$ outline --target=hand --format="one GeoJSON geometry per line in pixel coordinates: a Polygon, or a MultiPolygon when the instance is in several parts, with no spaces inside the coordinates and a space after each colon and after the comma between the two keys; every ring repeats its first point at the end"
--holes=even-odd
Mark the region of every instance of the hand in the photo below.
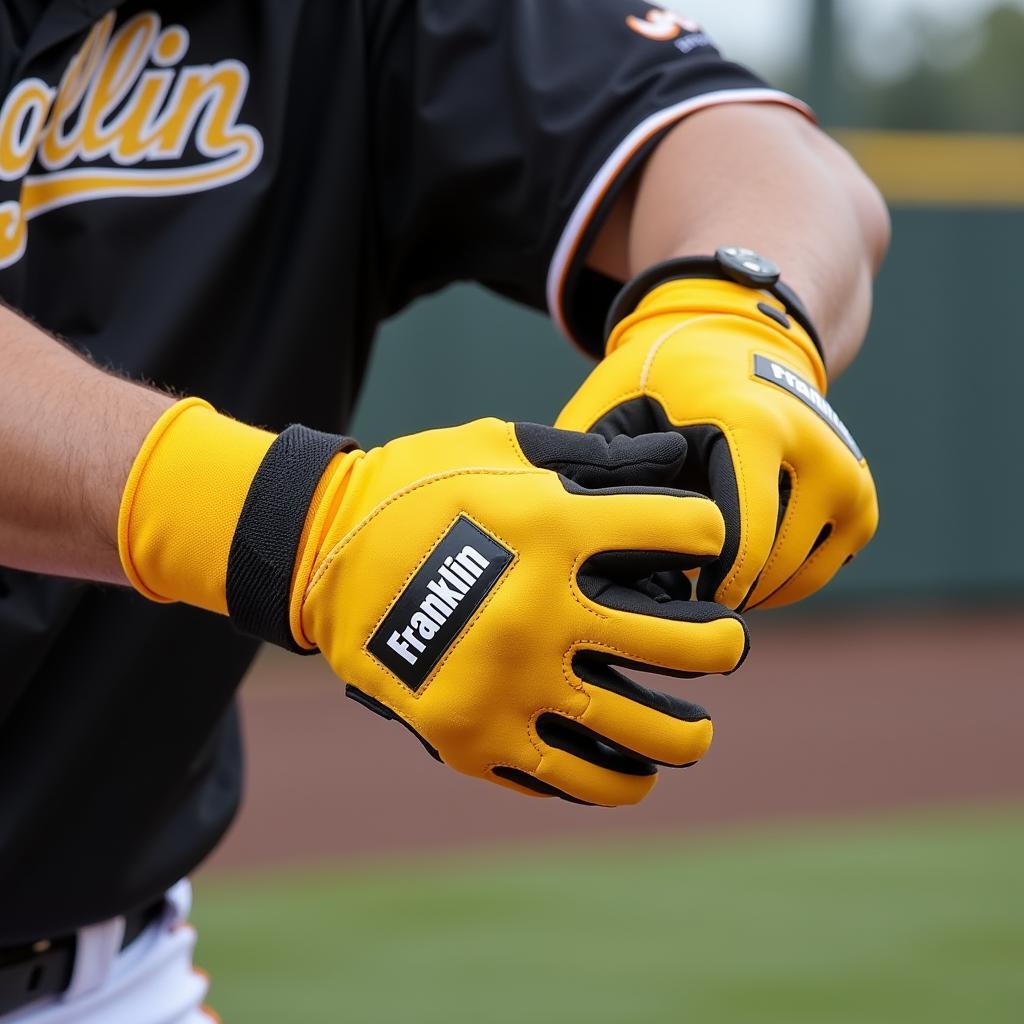
{"type": "Polygon", "coordinates": [[[556,421],[560,428],[593,431],[607,437],[675,430],[688,441],[689,454],[683,470],[671,485],[708,494],[719,505],[728,528],[722,555],[701,569],[697,595],[737,609],[778,606],[799,600],[820,589],[874,535],[878,516],[876,493],[868,466],[850,434],[823,397],[828,386],[824,366],[808,334],[767,294],[731,282],[691,279],[668,282],[654,289],[611,333],[605,356],[556,421]]]}
{"type": "Polygon", "coordinates": [[[433,755],[457,770],[524,792],[604,805],[636,803],[651,790],[657,765],[687,765],[702,757],[711,741],[712,725],[704,709],[633,683],[612,666],[656,668],[685,676],[734,670],[747,652],[746,628],[735,614],[717,605],[674,599],[657,585],[658,574],[692,569],[718,557],[726,531],[717,507],[704,497],[657,489],[680,472],[687,445],[673,434],[615,440],[493,420],[403,438],[375,450],[334,453],[298,516],[283,511],[311,459],[309,442],[293,428],[278,439],[220,417],[207,406],[187,402],[163,417],[136,462],[122,508],[122,552],[127,572],[148,596],[210,603],[249,624],[276,606],[292,641],[304,649],[319,648],[358,702],[414,731],[433,755]],[[209,548],[204,566],[224,566],[224,592],[218,596],[181,569],[187,551],[209,548]],[[247,497],[220,497],[220,481],[248,476],[247,497]],[[280,531],[290,517],[297,540],[282,569],[280,531]],[[231,452],[210,456],[224,441],[244,454],[245,470],[230,474],[231,452]],[[287,601],[265,598],[284,579],[287,601]],[[209,523],[234,520],[230,530],[209,523]]]}

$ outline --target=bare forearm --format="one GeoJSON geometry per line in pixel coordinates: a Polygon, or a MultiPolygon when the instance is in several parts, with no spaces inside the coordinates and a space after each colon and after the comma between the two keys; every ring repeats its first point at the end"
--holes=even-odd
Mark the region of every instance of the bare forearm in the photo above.
{"type": "Polygon", "coordinates": [[[889,240],[888,215],[880,195],[844,150],[795,112],[785,107],[736,105],[712,108],[684,120],[657,146],[629,194],[621,199],[590,254],[591,265],[611,276],[625,279],[658,262],[675,256],[709,254],[722,245],[735,244],[752,248],[782,266],[786,282],[802,297],[822,338],[830,373],[833,378],[850,364],[862,344],[870,316],[873,277],[883,259],[889,240]]]}
{"type": "Polygon", "coordinates": [[[118,558],[116,532],[120,497],[133,460],[149,428],[174,400],[169,396],[103,372],[7,308],[0,306],[0,527],[0,564],[8,567],[101,581],[125,582],[118,558]]]}

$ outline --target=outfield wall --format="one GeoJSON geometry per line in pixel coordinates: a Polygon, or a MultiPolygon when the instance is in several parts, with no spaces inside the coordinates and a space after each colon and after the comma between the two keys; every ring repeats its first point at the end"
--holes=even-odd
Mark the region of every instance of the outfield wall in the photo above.
{"type": "MultiPolygon", "coordinates": [[[[1024,141],[1004,138],[851,134],[845,137],[894,203],[894,244],[877,289],[876,315],[863,356],[829,395],[870,459],[880,491],[882,523],[878,537],[819,601],[969,601],[1024,595],[1024,541],[1020,509],[1024,503],[1024,430],[1021,425],[1021,383],[1024,378],[1024,141]]],[[[590,365],[542,318],[472,286],[459,286],[414,306],[383,329],[353,431],[366,445],[395,435],[485,415],[549,422],[590,365]]]]}

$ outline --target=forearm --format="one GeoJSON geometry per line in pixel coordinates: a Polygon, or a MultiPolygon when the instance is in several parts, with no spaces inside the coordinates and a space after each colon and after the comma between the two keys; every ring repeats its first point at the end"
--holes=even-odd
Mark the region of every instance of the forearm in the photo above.
{"type": "Polygon", "coordinates": [[[118,558],[117,521],[120,498],[134,458],[149,429],[174,399],[168,395],[107,374],[0,304],[0,558],[0,564],[12,568],[110,582],[126,583],[118,558]]]}
{"type": "Polygon", "coordinates": [[[880,195],[845,151],[796,112],[780,106],[737,105],[712,108],[684,120],[658,145],[629,191],[618,203],[590,253],[591,266],[623,281],[655,263],[677,256],[710,254],[720,246],[734,244],[752,248],[782,266],[784,279],[804,301],[822,339],[831,378],[836,376],[852,362],[862,344],[870,316],[873,278],[885,254],[889,237],[888,215],[880,195]]]}

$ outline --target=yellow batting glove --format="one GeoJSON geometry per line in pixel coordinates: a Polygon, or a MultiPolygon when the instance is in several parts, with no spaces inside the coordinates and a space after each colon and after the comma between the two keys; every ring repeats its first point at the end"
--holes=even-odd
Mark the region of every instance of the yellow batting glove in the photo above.
{"type": "Polygon", "coordinates": [[[723,513],[728,533],[721,556],[701,570],[697,596],[738,609],[778,606],[803,599],[825,585],[874,535],[878,519],[876,491],[868,465],[854,439],[825,398],[828,381],[813,329],[795,296],[779,283],[777,269],[748,250],[720,250],[714,261],[700,258],[677,260],[653,269],[624,291],[615,307],[605,356],[562,412],[556,426],[594,432],[609,438],[675,430],[688,443],[688,456],[673,486],[710,495],[723,513]]]}
{"type": "Polygon", "coordinates": [[[676,434],[614,439],[492,420],[406,437],[365,453],[345,439],[293,426],[277,437],[221,416],[203,402],[188,399],[169,410],[153,428],[134,464],[122,502],[119,538],[123,567],[138,590],[154,600],[182,600],[230,615],[241,629],[295,650],[320,651],[360,704],[411,729],[436,758],[462,772],[526,793],[602,805],[634,804],[651,791],[659,765],[687,765],[703,757],[713,734],[707,711],[670,695],[649,690],[617,671],[616,666],[656,669],[683,676],[734,670],[746,654],[748,635],[740,618],[720,605],[676,599],[658,582],[719,558],[726,529],[713,501],[664,489],[681,471],[686,445],[676,434]]]}

